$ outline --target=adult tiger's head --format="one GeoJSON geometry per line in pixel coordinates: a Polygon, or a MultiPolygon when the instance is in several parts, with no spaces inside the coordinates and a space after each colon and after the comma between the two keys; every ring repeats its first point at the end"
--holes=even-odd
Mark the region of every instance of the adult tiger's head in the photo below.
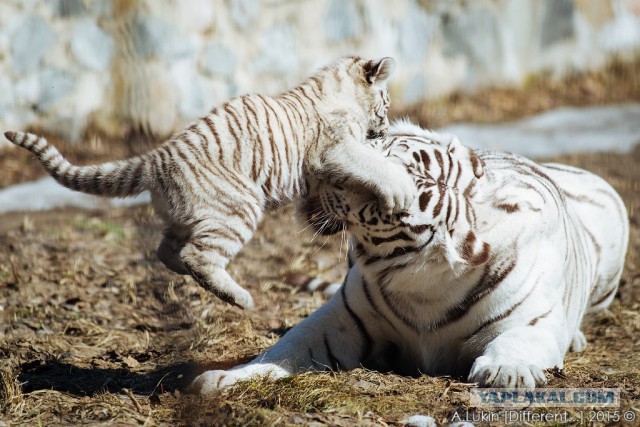
{"type": "Polygon", "coordinates": [[[388,80],[395,68],[395,59],[388,57],[370,60],[354,56],[347,56],[340,59],[322,69],[319,76],[323,81],[323,86],[330,86],[336,100],[348,107],[351,112],[356,105],[362,108],[361,114],[367,119],[367,137],[371,139],[386,136],[389,126],[387,113],[390,103],[387,86],[388,80]]]}
{"type": "Polygon", "coordinates": [[[476,266],[483,264],[489,259],[491,247],[477,237],[474,201],[484,176],[484,164],[474,151],[462,145],[456,137],[429,132],[407,122],[399,122],[392,127],[389,137],[373,141],[372,145],[392,160],[403,164],[414,180],[419,195],[408,212],[391,215],[383,215],[375,199],[366,190],[356,193],[336,185],[324,184],[306,201],[305,212],[308,220],[321,234],[330,234],[344,230],[350,231],[356,242],[356,252],[371,260],[392,259],[419,251],[424,255],[437,261],[445,261],[452,266],[459,263],[476,266]]]}

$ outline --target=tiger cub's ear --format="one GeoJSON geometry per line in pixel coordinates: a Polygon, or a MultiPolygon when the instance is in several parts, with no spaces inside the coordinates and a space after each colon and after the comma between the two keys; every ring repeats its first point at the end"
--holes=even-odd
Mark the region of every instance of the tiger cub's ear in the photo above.
{"type": "Polygon", "coordinates": [[[484,163],[477,155],[475,151],[462,145],[457,137],[453,136],[450,143],[449,142],[448,152],[452,154],[456,154],[460,159],[468,160],[471,167],[476,178],[481,178],[484,174],[484,163]]]}
{"type": "Polygon", "coordinates": [[[380,85],[386,83],[386,82],[395,69],[395,65],[396,63],[394,59],[390,57],[386,57],[379,60],[370,60],[363,65],[364,74],[367,82],[372,85],[380,85]]]}

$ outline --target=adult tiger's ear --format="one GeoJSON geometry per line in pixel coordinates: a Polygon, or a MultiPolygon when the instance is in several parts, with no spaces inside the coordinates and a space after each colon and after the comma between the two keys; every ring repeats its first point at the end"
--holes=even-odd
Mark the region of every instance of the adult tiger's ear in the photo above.
{"type": "Polygon", "coordinates": [[[484,174],[484,163],[477,155],[474,150],[466,147],[462,145],[457,137],[453,136],[451,140],[448,148],[448,152],[452,154],[456,153],[461,158],[466,158],[469,162],[473,171],[475,177],[478,178],[482,177],[484,174]]]}
{"type": "Polygon", "coordinates": [[[365,80],[372,85],[378,84],[378,85],[386,83],[386,82],[395,69],[396,61],[390,57],[386,57],[381,59],[367,61],[363,66],[365,80]]]}

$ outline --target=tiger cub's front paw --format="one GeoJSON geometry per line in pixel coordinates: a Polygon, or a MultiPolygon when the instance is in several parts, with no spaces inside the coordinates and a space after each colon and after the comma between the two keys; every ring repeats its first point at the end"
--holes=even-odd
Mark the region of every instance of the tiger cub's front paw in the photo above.
{"type": "Polygon", "coordinates": [[[482,387],[509,388],[533,388],[546,384],[546,378],[542,369],[538,366],[514,361],[507,363],[497,363],[493,361],[487,356],[482,356],[477,358],[471,369],[468,380],[477,383],[482,387]]]}
{"type": "Polygon", "coordinates": [[[403,166],[393,164],[386,167],[384,173],[380,173],[380,182],[376,189],[376,192],[379,199],[380,208],[384,214],[391,214],[409,210],[415,199],[417,194],[416,186],[413,180],[403,166]]]}

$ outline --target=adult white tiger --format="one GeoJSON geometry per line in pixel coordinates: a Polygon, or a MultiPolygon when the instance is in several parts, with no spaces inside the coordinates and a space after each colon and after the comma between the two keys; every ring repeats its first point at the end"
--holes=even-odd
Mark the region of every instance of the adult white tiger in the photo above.
{"type": "Polygon", "coordinates": [[[461,145],[455,137],[432,133],[405,122],[392,127],[390,137],[377,143],[382,152],[404,165],[413,177],[420,194],[408,214],[383,215],[375,202],[336,186],[323,186],[309,209],[311,219],[332,216],[332,224],[321,223],[327,231],[341,230],[345,223],[352,235],[351,266],[344,284],[328,303],[287,333],[278,343],[248,364],[225,371],[208,371],[196,378],[193,385],[204,394],[255,375],[286,376],[303,370],[348,369],[363,366],[406,373],[468,375],[468,379],[486,386],[507,387],[519,386],[532,387],[545,383],[544,369],[562,365],[567,349],[582,350],[587,343],[579,328],[585,312],[606,308],[615,296],[623,266],[628,238],[628,221],[625,208],[618,194],[602,179],[584,170],[557,164],[539,165],[520,156],[487,151],[473,151],[461,145]]]}

